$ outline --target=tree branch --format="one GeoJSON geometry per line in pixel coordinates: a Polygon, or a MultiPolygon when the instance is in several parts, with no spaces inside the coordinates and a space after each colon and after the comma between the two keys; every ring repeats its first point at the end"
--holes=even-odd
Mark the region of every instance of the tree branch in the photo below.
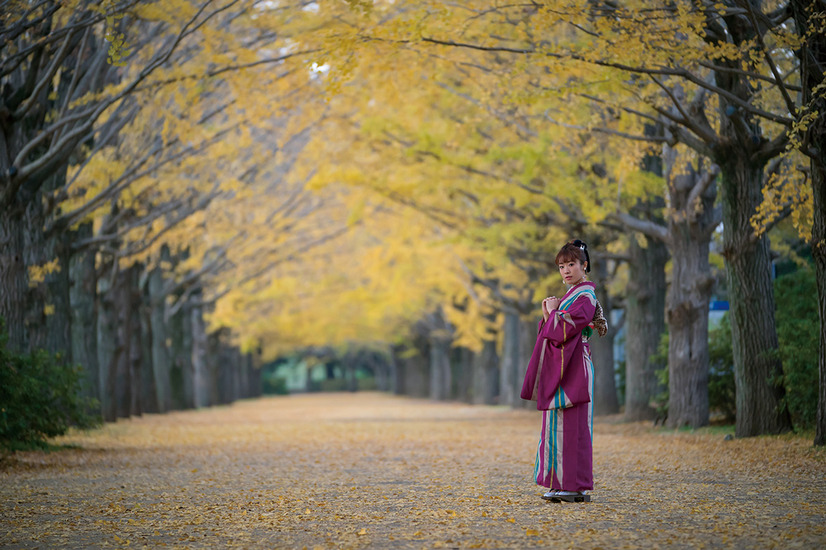
{"type": "Polygon", "coordinates": [[[669,243],[669,237],[667,228],[654,222],[639,219],[621,211],[617,211],[609,216],[616,220],[628,229],[640,232],[647,236],[657,239],[667,244],[669,243]]]}

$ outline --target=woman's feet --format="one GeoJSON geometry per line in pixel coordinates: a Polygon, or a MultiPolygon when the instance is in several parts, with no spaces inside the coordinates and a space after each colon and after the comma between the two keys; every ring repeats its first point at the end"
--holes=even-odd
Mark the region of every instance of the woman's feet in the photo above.
{"type": "Polygon", "coordinates": [[[590,502],[590,496],[581,491],[574,491],[554,490],[552,489],[543,494],[541,498],[553,502],[590,502]]]}

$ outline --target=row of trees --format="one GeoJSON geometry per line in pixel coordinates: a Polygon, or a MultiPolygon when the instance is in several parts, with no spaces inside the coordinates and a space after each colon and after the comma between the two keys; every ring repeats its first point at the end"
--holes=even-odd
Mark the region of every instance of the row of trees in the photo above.
{"type": "MultiPolygon", "coordinates": [[[[362,349],[306,348],[265,367],[265,393],[284,393],[288,388],[292,391],[355,391],[366,388],[418,397],[523,407],[533,405],[518,398],[526,356],[533,348],[534,323],[527,323],[522,327],[502,326],[479,351],[455,345],[455,327],[443,323],[438,327],[430,327],[422,321],[418,326],[419,335],[407,346],[369,352],[362,349]],[[522,338],[521,347],[512,347],[503,340],[517,335],[522,338]],[[297,375],[295,369],[303,366],[307,371],[297,375]]],[[[809,299],[816,291],[813,266],[791,266],[792,262],[782,261],[776,269],[784,273],[774,284],[778,302],[776,317],[780,347],[777,353],[784,363],[784,376],[776,382],[785,389],[783,406],[790,414],[795,430],[809,430],[815,426],[818,388],[817,357],[818,334],[807,329],[818,322],[816,304],[809,299]]],[[[731,327],[728,316],[724,314],[711,327],[709,334],[709,408],[717,420],[733,423],[736,418],[735,388],[731,327]]],[[[597,414],[613,414],[619,411],[617,396],[631,403],[624,359],[612,373],[606,347],[614,338],[608,337],[591,341],[597,368],[596,385],[603,390],[594,403],[597,414]]],[[[650,390],[644,419],[666,420],[668,412],[668,383],[650,390]]],[[[657,368],[658,379],[667,381],[667,333],[656,354],[649,359],[657,368]]],[[[518,316],[505,316],[505,324],[518,322],[518,316]]],[[[624,415],[626,420],[638,419],[629,413],[624,415]]],[[[618,328],[612,324],[611,329],[615,334],[618,328]]],[[[638,389],[637,398],[644,392],[638,389]]],[[[626,405],[626,411],[634,410],[626,405]]]]}
{"type": "MultiPolygon", "coordinates": [[[[267,3],[240,0],[65,2],[9,2],[0,27],[3,84],[0,204],[0,316],[6,317],[13,349],[62,351],[104,380],[97,395],[135,413],[110,385],[133,372],[113,359],[128,348],[154,380],[153,405],[163,411],[171,402],[174,367],[188,348],[173,335],[178,318],[197,319],[190,339],[221,338],[236,357],[260,348],[263,360],[312,345],[394,349],[399,384],[420,388],[422,370],[404,365],[427,358],[429,395],[449,397],[449,355],[462,355],[460,398],[515,403],[540,298],[561,290],[552,253],[573,235],[586,239],[594,253],[594,275],[605,310],[624,310],[627,362],[625,415],[630,419],[651,418],[658,384],[653,356],[666,325],[669,335],[669,424],[699,426],[708,422],[708,303],[717,285],[709,248],[722,221],[721,251],[732,314],[739,437],[789,429],[779,378],[767,230],[786,217],[812,242],[818,281],[824,280],[823,191],[823,25],[821,4],[791,1],[766,9],[747,1],[661,3],[532,2],[513,6],[471,1],[455,6],[421,0],[378,4],[321,2],[267,3]]],[[[596,341],[599,412],[618,411],[614,375],[611,337],[596,341]]],[[[187,404],[202,404],[194,381],[179,386],[192,388],[187,404]]],[[[200,344],[185,354],[195,366],[200,344]]]]}
{"type": "MultiPolygon", "coordinates": [[[[543,285],[542,277],[507,278],[514,265],[524,265],[522,251],[530,250],[535,260],[548,247],[549,225],[569,236],[585,226],[632,231],[647,238],[632,261],[639,292],[628,286],[627,305],[629,345],[642,353],[628,362],[644,366],[658,338],[659,304],[647,304],[670,255],[671,275],[665,318],[670,334],[670,424],[699,426],[708,422],[708,306],[713,288],[708,250],[715,230],[722,221],[722,247],[731,312],[737,392],[737,436],[787,431],[791,422],[783,407],[782,366],[777,357],[769,243],[765,231],[790,213],[802,236],[812,242],[819,280],[826,279],[822,266],[822,182],[821,115],[823,8],[818,2],[787,2],[765,9],[753,2],[716,3],[610,4],[547,2],[502,6],[479,1],[448,9],[431,2],[408,2],[366,9],[335,30],[357,44],[358,55],[327,54],[353,78],[354,100],[362,108],[354,143],[364,144],[359,154],[340,159],[362,168],[358,184],[395,201],[414,205],[477,244],[509,247],[505,253],[472,269],[474,283],[497,282],[497,288],[524,288],[525,279],[543,285]],[[662,190],[639,168],[644,165],[666,185],[662,190]],[[532,232],[514,237],[514,222],[532,232]],[[496,240],[479,236],[495,226],[496,240]],[[646,314],[631,316],[637,303],[646,314]]],[[[326,176],[328,181],[347,181],[343,170],[326,176]]],[[[651,369],[646,369],[640,388],[651,388],[651,369]]],[[[822,318],[825,313],[823,293],[818,295],[822,318]]],[[[632,397],[637,383],[629,373],[632,397]]],[[[822,423],[816,441],[823,442],[822,423]]]]}
{"type": "Polygon", "coordinates": [[[260,345],[213,322],[217,301],[258,282],[270,267],[339,233],[344,224],[326,211],[328,203],[304,190],[304,182],[285,175],[306,141],[305,126],[319,115],[300,113],[317,98],[309,74],[290,68],[289,31],[281,15],[256,8],[256,2],[69,1],[4,1],[0,21],[0,314],[5,321],[10,352],[24,354],[43,349],[58,354],[66,365],[80,364],[86,373],[84,392],[99,403],[104,419],[228,402],[260,392],[256,364],[260,345]],[[289,231],[306,223],[313,231],[289,231]],[[300,86],[309,86],[302,96],[293,97],[300,86]]]}

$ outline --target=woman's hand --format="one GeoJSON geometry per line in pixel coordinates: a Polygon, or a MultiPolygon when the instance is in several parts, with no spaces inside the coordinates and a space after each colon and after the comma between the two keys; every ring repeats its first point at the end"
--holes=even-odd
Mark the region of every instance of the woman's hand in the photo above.
{"type": "Polygon", "coordinates": [[[552,311],[557,309],[561,301],[557,298],[553,296],[544,299],[542,303],[542,311],[544,320],[547,321],[552,311]]]}

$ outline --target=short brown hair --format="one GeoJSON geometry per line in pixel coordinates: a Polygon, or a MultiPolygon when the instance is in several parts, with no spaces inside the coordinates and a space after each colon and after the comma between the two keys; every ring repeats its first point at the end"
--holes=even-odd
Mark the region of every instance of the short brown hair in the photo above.
{"type": "Polygon", "coordinates": [[[590,260],[586,243],[578,239],[567,242],[556,255],[555,262],[558,265],[565,262],[572,261],[578,261],[585,266],[585,273],[590,272],[590,260]]]}

